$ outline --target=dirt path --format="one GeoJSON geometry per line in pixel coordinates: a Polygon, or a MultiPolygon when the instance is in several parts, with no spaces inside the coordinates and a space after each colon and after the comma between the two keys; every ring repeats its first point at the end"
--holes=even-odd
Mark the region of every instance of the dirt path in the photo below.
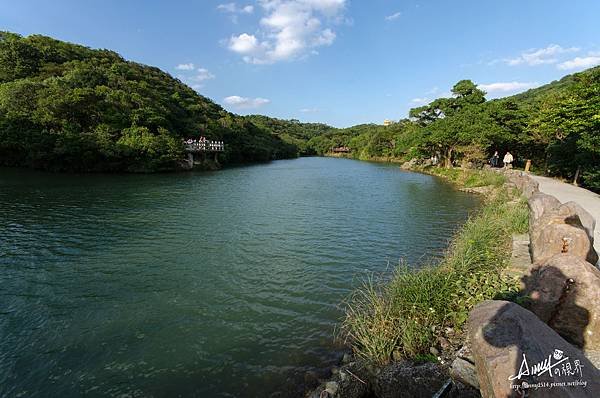
{"type": "Polygon", "coordinates": [[[600,253],[600,195],[587,190],[551,178],[538,176],[532,176],[535,180],[539,182],[539,188],[541,192],[554,196],[563,203],[570,201],[576,202],[588,211],[596,220],[596,227],[594,233],[594,247],[596,252],[600,253]]]}

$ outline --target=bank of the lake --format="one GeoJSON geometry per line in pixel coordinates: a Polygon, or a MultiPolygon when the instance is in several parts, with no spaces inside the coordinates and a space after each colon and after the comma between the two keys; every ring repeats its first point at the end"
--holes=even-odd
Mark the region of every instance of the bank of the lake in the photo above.
{"type": "Polygon", "coordinates": [[[16,169],[0,169],[0,281],[3,287],[0,303],[0,396],[112,396],[116,395],[257,397],[279,392],[281,396],[296,396],[306,374],[334,365],[333,331],[343,315],[341,304],[368,274],[385,272],[404,258],[412,265],[441,258],[450,237],[482,200],[432,176],[404,172],[396,166],[342,159],[304,158],[206,172],[143,175],[99,174],[55,174],[16,169]]]}
{"type": "MultiPolygon", "coordinates": [[[[465,344],[465,323],[471,310],[476,304],[488,299],[499,298],[512,299],[517,297],[519,279],[504,273],[511,256],[512,234],[527,232],[528,210],[519,190],[508,184],[503,174],[488,170],[451,169],[432,167],[412,167],[416,171],[439,176],[460,187],[485,193],[485,202],[482,208],[455,234],[449,247],[440,261],[422,265],[417,270],[409,264],[403,264],[377,278],[368,278],[347,302],[345,319],[342,326],[342,334],[350,344],[355,357],[336,370],[332,380],[316,389],[311,396],[318,396],[325,390],[332,396],[354,397],[375,396],[384,398],[396,396],[400,388],[409,396],[433,395],[448,379],[448,368],[459,348],[465,344]]],[[[465,388],[457,394],[478,394],[459,384],[457,388],[465,388]]]]}

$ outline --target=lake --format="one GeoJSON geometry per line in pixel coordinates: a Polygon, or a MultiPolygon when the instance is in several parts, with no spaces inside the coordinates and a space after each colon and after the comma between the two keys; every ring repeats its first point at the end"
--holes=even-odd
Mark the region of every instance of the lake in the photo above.
{"type": "Polygon", "coordinates": [[[249,397],[288,396],[307,371],[332,364],[334,329],[343,316],[342,301],[371,273],[386,273],[402,259],[414,265],[440,256],[452,234],[480,204],[478,197],[455,190],[450,184],[431,176],[401,171],[398,166],[331,158],[302,158],[209,172],[145,175],[79,175],[55,174],[15,169],[0,169],[0,396],[40,397],[115,396],[134,397],[249,397]]]}

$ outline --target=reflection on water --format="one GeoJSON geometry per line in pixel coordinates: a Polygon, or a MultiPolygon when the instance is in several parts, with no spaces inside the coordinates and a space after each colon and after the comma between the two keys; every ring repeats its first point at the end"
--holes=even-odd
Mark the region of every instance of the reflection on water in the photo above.
{"type": "Polygon", "coordinates": [[[443,250],[451,233],[479,203],[476,198],[457,191],[433,177],[399,171],[398,167],[339,159],[307,158],[205,173],[146,175],[59,175],[12,169],[0,169],[0,396],[142,396],[254,397],[268,395],[313,367],[329,361],[333,330],[341,315],[339,304],[369,271],[384,271],[389,263],[396,264],[401,257],[414,264],[443,250]]]}

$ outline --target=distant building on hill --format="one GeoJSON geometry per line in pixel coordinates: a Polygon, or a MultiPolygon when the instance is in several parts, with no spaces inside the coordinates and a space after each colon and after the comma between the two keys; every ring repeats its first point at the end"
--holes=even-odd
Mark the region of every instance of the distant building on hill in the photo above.
{"type": "Polygon", "coordinates": [[[383,123],[384,126],[388,126],[393,124],[394,122],[394,121],[387,119],[385,119],[383,123]]]}

